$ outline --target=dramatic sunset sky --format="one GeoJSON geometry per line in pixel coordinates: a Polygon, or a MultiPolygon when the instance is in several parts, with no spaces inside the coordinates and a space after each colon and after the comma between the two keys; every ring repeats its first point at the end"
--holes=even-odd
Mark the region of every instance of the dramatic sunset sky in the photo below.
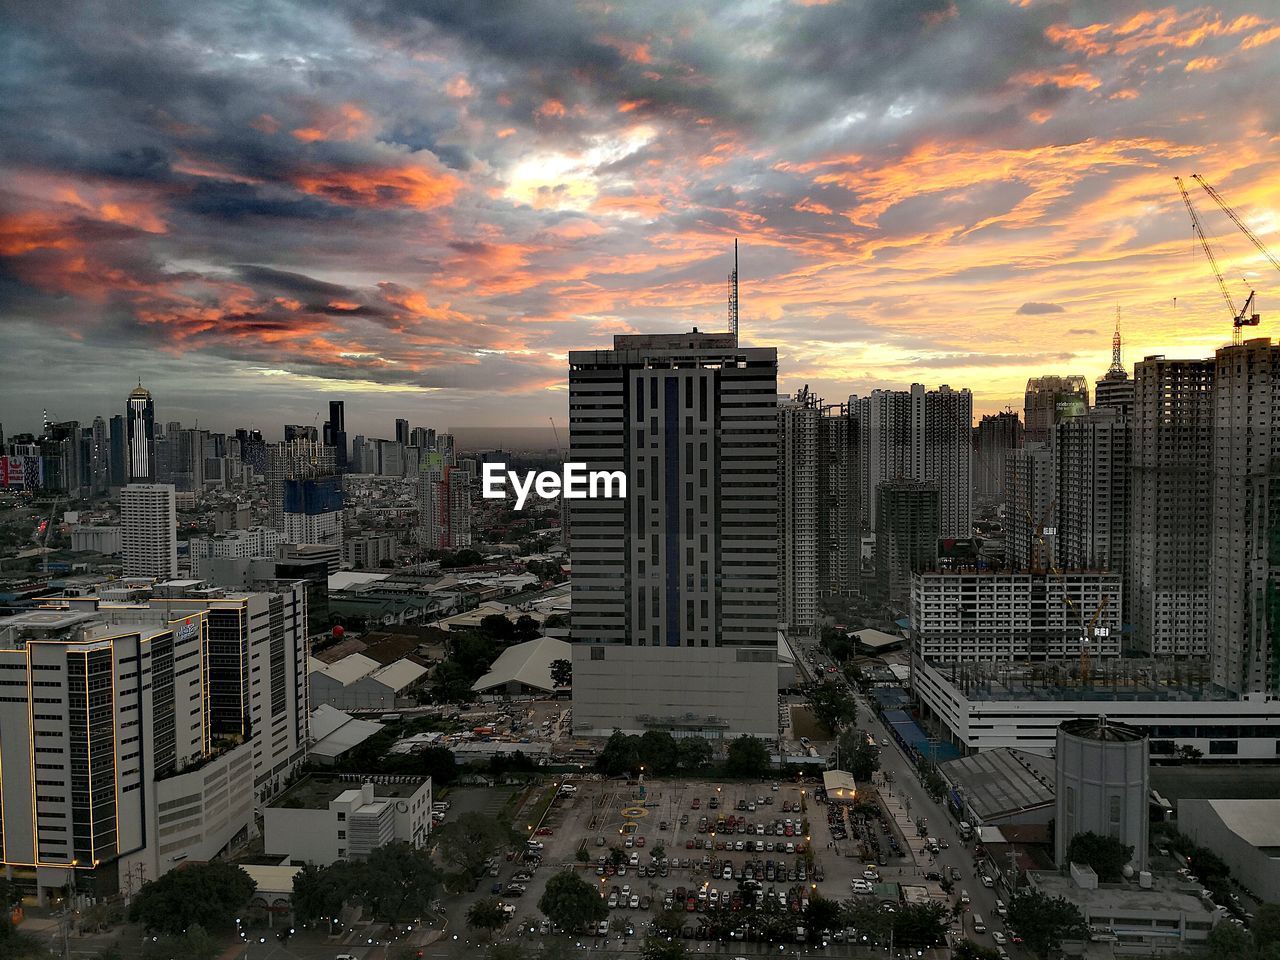
{"type": "MultiPolygon", "coordinates": [[[[0,2],[0,419],[8,433],[38,428],[42,407],[58,420],[115,414],[138,376],[156,393],[157,417],[221,429],[252,423],[278,439],[282,422],[310,422],[329,397],[347,400],[349,434],[392,435],[395,415],[438,426],[564,423],[566,351],[608,345],[615,332],[722,328],[733,237],[741,237],[743,340],[779,349],[782,390],[808,383],[829,400],[914,381],[972,387],[978,413],[1019,405],[1026,377],[1041,373],[1103,374],[1118,303],[1130,362],[1152,352],[1203,357],[1230,337],[1230,318],[1202,259],[1172,177],[1201,172],[1280,254],[1280,5],[1273,0],[1194,3],[914,0],[700,2],[696,0],[342,0],[22,2],[0,2]]],[[[1280,318],[1280,278],[1192,182],[1237,303],[1256,284],[1266,336],[1280,318]]]]}

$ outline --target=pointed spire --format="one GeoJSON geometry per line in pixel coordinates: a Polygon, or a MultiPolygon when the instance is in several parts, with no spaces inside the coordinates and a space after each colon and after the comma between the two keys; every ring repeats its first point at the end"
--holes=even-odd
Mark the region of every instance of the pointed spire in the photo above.
{"type": "Polygon", "coordinates": [[[1117,304],[1116,311],[1116,319],[1115,328],[1112,340],[1112,362],[1107,374],[1107,379],[1127,379],[1127,373],[1123,365],[1121,355],[1122,343],[1120,329],[1120,318],[1121,308],[1117,304]]]}

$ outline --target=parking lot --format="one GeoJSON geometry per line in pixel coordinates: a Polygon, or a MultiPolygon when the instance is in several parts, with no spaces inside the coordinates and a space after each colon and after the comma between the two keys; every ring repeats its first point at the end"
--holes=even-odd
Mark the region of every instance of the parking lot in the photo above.
{"type": "Polygon", "coordinates": [[[535,907],[550,875],[569,867],[596,884],[612,911],[600,935],[643,937],[654,917],[664,910],[684,910],[694,930],[703,922],[701,915],[720,907],[735,912],[755,909],[754,899],[797,914],[815,892],[835,900],[866,891],[857,888],[874,869],[876,879],[890,882],[916,876],[910,846],[892,816],[857,820],[815,799],[816,781],[742,782],[568,779],[568,792],[558,797],[539,824],[524,824],[542,862],[498,864],[503,898],[515,908],[512,933],[543,935],[551,931],[535,907]],[[881,856],[857,841],[855,829],[876,840],[881,856]],[[579,861],[579,849],[586,851],[587,863],[579,861]]]}

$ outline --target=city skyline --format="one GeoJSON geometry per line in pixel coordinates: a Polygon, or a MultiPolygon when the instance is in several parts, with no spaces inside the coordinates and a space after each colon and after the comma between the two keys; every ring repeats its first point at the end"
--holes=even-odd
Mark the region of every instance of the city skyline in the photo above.
{"type": "MultiPolygon", "coordinates": [[[[369,431],[360,417],[493,426],[565,416],[563,373],[569,350],[603,347],[615,333],[723,329],[732,240],[741,236],[742,343],[779,350],[782,393],[809,387],[830,399],[918,382],[974,388],[976,415],[1017,406],[1026,379],[1044,373],[1103,375],[1116,305],[1122,307],[1127,359],[1205,356],[1228,339],[1229,321],[1171,178],[1202,172],[1272,248],[1280,180],[1265,150],[1278,110],[1265,94],[1276,78],[1280,21],[1262,0],[1204,5],[919,3],[778,5],[717,15],[705,9],[529,7],[518,16],[431,6],[336,7],[319,14],[300,3],[277,2],[262,19],[183,3],[84,15],[17,8],[6,11],[5,125],[41,131],[9,150],[0,207],[0,303],[9,358],[0,399],[6,422],[25,425],[116,409],[120,384],[140,377],[184,423],[217,408],[233,423],[306,422],[323,394],[351,403],[350,435],[369,431]]],[[[1257,286],[1265,332],[1274,272],[1202,193],[1195,198],[1238,302],[1257,286]]]]}

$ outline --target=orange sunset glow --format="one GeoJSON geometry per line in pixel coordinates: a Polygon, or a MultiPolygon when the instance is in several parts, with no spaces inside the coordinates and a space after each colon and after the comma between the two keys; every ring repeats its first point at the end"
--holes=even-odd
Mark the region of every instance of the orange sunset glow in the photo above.
{"type": "Polygon", "coordinates": [[[1237,303],[1256,289],[1263,337],[1280,330],[1280,275],[1190,178],[1199,172],[1274,253],[1280,252],[1280,11],[1268,0],[1213,3],[1037,0],[779,0],[767,4],[532,2],[515,5],[272,1],[268,14],[184,1],[138,5],[114,0],[72,13],[40,4],[7,6],[0,35],[5,149],[0,156],[0,311],[5,372],[0,421],[32,420],[47,405],[68,418],[114,397],[140,375],[172,411],[216,409],[229,419],[310,422],[317,392],[346,396],[355,424],[394,408],[457,423],[536,426],[564,416],[566,351],[608,345],[614,333],[722,328],[734,237],[741,241],[742,340],[779,349],[779,389],[811,388],[830,399],[918,382],[971,387],[977,414],[1019,405],[1027,377],[1047,373],[1102,376],[1119,307],[1127,364],[1150,353],[1204,357],[1230,338],[1232,324],[1172,178],[1186,179],[1237,303]]]}

